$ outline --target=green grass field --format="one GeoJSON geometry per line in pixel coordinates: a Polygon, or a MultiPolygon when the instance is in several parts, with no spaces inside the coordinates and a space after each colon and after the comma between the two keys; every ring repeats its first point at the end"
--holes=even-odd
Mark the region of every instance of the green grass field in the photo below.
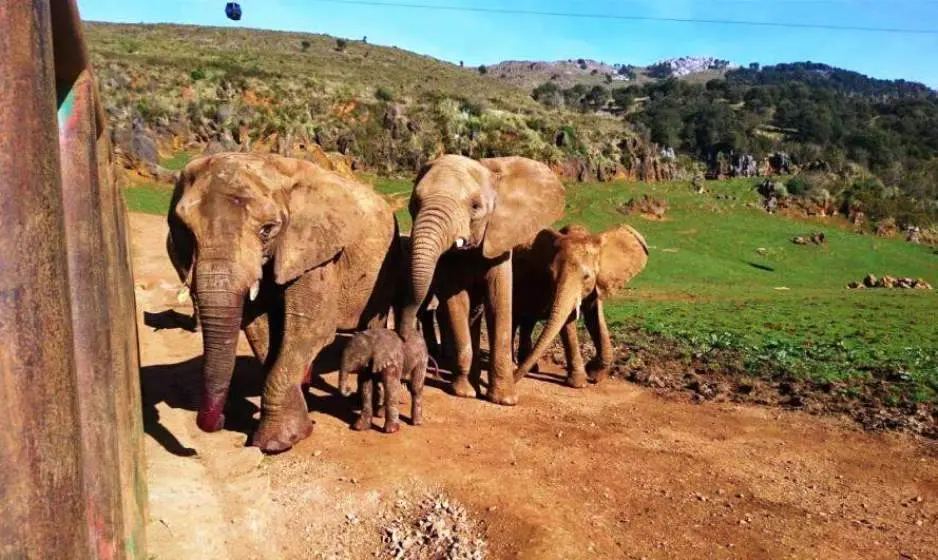
{"type": "MultiPolygon", "coordinates": [[[[650,247],[649,265],[621,296],[607,305],[608,318],[619,338],[636,329],[679,344],[697,356],[715,349],[738,351],[752,371],[785,373],[816,380],[843,380],[883,374],[902,381],[899,392],[918,401],[938,402],[938,293],[929,291],[846,290],[847,283],[861,279],[867,274],[919,277],[938,284],[938,255],[933,248],[853,233],[836,220],[802,220],[770,215],[746,205],[758,199],[749,180],[708,183],[709,194],[695,195],[687,183],[641,184],[631,183],[569,184],[567,218],[561,223],[580,222],[596,232],[627,221],[645,235],[650,247]],[[670,209],[664,221],[651,221],[635,216],[624,216],[615,210],[624,202],[644,194],[669,201],[670,209]],[[795,246],[790,238],[822,230],[828,239],[825,246],[795,246]]],[[[165,214],[171,189],[147,184],[125,190],[130,211],[165,214]]],[[[396,198],[405,197],[411,188],[409,181],[373,179],[377,191],[396,198]]],[[[409,230],[410,220],[406,208],[397,211],[403,231],[409,230]]]]}

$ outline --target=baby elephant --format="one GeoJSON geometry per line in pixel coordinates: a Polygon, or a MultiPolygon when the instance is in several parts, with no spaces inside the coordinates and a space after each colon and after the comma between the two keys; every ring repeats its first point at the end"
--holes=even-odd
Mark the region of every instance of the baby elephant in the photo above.
{"type": "Polygon", "coordinates": [[[359,388],[362,404],[361,416],[352,427],[358,431],[370,429],[375,408],[379,406],[379,395],[374,383],[380,379],[384,389],[385,420],[383,429],[384,433],[394,433],[400,429],[398,407],[402,381],[408,381],[412,398],[411,420],[414,425],[422,425],[422,394],[426,376],[428,357],[426,343],[418,331],[403,339],[392,330],[377,328],[361,332],[354,336],[342,353],[339,380],[340,390],[345,397],[353,393],[348,378],[350,372],[359,372],[359,388]]]}

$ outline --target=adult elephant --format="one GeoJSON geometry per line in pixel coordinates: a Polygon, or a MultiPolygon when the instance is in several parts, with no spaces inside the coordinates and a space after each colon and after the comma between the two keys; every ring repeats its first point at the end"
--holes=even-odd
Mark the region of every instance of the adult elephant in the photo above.
{"type": "Polygon", "coordinates": [[[480,373],[479,351],[481,326],[479,318],[470,322],[470,309],[484,309],[489,332],[489,386],[486,397],[492,402],[512,406],[519,401],[514,386],[511,346],[512,275],[511,252],[516,245],[527,243],[543,228],[562,217],[564,209],[564,187],[547,166],[527,158],[513,157],[476,160],[454,155],[444,155],[430,163],[418,176],[410,202],[410,211],[414,221],[410,267],[413,301],[404,311],[402,329],[416,328],[418,311],[433,286],[456,353],[454,393],[462,397],[476,397],[480,373]]]}
{"type": "Polygon", "coordinates": [[[644,269],[648,255],[647,245],[642,235],[628,225],[594,235],[583,226],[574,225],[558,230],[543,230],[530,245],[516,248],[513,263],[515,277],[514,328],[520,328],[519,357],[520,364],[514,375],[516,382],[524,377],[534,366],[557,336],[561,334],[566,356],[568,373],[567,385],[577,388],[586,387],[589,375],[596,384],[602,382],[607,376],[614,357],[603,308],[603,298],[613,294],[644,269]],[[576,321],[582,311],[586,326],[597,352],[595,359],[585,367],[577,338],[576,321]],[[532,332],[536,322],[547,321],[532,351],[532,332]]]}
{"type": "Polygon", "coordinates": [[[322,348],[334,340],[337,329],[357,329],[384,325],[403,258],[397,242],[397,226],[390,206],[370,188],[305,161],[271,155],[225,153],[195,159],[184,168],[176,185],[168,217],[170,256],[181,279],[189,286],[200,317],[204,348],[203,393],[196,423],[205,431],[217,431],[225,425],[223,413],[235,361],[239,329],[243,328],[257,358],[266,365],[267,375],[263,391],[260,425],[251,442],[266,452],[281,452],[309,435],[312,428],[301,386],[305,371],[322,348]]]}

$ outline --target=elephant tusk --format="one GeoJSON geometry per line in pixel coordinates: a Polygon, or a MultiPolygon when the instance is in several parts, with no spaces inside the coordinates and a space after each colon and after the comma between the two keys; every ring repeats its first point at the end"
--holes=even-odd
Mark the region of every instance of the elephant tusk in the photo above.
{"type": "Polygon", "coordinates": [[[249,297],[250,301],[254,301],[257,297],[259,293],[260,287],[260,282],[258,279],[252,286],[250,290],[249,297]]]}
{"type": "Polygon", "coordinates": [[[190,289],[187,285],[183,285],[178,291],[176,295],[176,299],[178,303],[184,303],[190,299],[190,289]]]}
{"type": "Polygon", "coordinates": [[[460,237],[456,239],[455,244],[456,248],[461,249],[466,246],[466,239],[462,237],[460,237]]]}
{"type": "Polygon", "coordinates": [[[581,311],[580,310],[582,302],[582,298],[578,298],[575,310],[575,320],[579,320],[581,311]]]}

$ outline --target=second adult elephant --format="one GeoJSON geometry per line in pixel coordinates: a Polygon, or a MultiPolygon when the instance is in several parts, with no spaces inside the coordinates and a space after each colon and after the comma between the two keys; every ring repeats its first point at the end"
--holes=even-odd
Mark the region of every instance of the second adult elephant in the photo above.
{"type": "Polygon", "coordinates": [[[446,155],[431,162],[419,175],[410,202],[410,210],[413,217],[411,275],[413,301],[404,311],[401,329],[415,329],[419,310],[432,289],[439,300],[456,355],[456,378],[452,390],[458,396],[475,397],[479,383],[480,320],[470,321],[470,309],[484,307],[488,328],[490,352],[488,399],[498,404],[514,405],[518,400],[512,375],[511,337],[512,281],[511,252],[513,247],[530,242],[540,230],[562,217],[564,208],[564,187],[546,165],[525,158],[515,157],[474,160],[462,156],[446,155]]]}
{"type": "Polygon", "coordinates": [[[323,348],[334,340],[337,329],[357,329],[384,326],[403,256],[398,244],[396,224],[390,206],[372,189],[307,162],[278,156],[228,153],[199,158],[188,164],[179,176],[169,214],[169,251],[180,276],[189,286],[201,320],[204,347],[203,392],[197,423],[204,431],[216,431],[224,427],[224,408],[235,362],[239,330],[243,328],[254,351],[268,372],[262,395],[261,421],[251,443],[268,452],[282,451],[308,436],[312,428],[301,386],[306,369],[323,348]]]}
{"type": "Polygon", "coordinates": [[[582,226],[572,225],[557,231],[544,229],[529,246],[516,248],[513,263],[515,278],[514,324],[520,329],[519,356],[520,364],[515,373],[515,381],[520,380],[531,370],[557,336],[561,334],[568,367],[567,385],[578,388],[586,386],[589,375],[596,384],[604,380],[613,361],[613,350],[604,316],[603,301],[644,269],[647,262],[648,250],[644,237],[628,225],[598,234],[592,234],[582,226]],[[589,333],[597,352],[595,359],[585,366],[577,338],[576,321],[581,311],[589,333]],[[532,332],[536,322],[547,321],[536,345],[532,350],[532,332]]]}

